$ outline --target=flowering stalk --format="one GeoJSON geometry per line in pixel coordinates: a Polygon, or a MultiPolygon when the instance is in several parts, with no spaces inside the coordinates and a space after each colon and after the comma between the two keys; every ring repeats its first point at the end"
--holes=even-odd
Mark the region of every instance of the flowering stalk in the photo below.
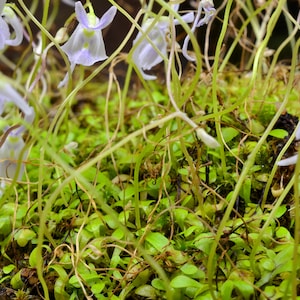
{"type": "MultiPolygon", "coordinates": [[[[187,114],[181,111],[176,102],[173,95],[171,85],[171,78],[172,68],[174,57],[175,42],[175,38],[172,39],[172,44],[168,62],[167,69],[166,80],[169,98],[172,105],[175,110],[180,114],[177,116],[187,123],[194,129],[195,129],[197,137],[202,141],[203,141],[205,145],[211,148],[218,148],[220,145],[217,140],[206,132],[203,128],[199,128],[199,126],[191,119],[187,116],[187,114]]],[[[171,28],[172,32],[171,36],[175,37],[175,27],[171,28]]]]}

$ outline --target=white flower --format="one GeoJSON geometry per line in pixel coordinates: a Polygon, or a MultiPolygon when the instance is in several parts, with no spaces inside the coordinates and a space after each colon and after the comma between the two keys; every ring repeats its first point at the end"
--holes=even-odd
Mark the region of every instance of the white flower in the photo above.
{"type": "MultiPolygon", "coordinates": [[[[10,102],[14,103],[23,113],[24,115],[24,119],[27,123],[31,124],[33,121],[35,114],[33,108],[30,106],[28,104],[15,89],[6,82],[4,82],[4,78],[0,76],[0,115],[2,114],[4,109],[5,103],[10,102]]],[[[18,130],[18,133],[23,132],[25,127],[21,126],[18,130]]]]}
{"type": "Polygon", "coordinates": [[[14,12],[10,7],[6,6],[5,7],[6,1],[7,0],[0,0],[0,50],[2,50],[5,46],[6,45],[15,46],[19,45],[22,41],[23,37],[23,29],[22,25],[20,21],[14,12]],[[14,37],[12,37],[12,35],[10,31],[10,26],[14,31],[14,37]]]}
{"type": "MultiPolygon", "coordinates": [[[[215,14],[216,11],[212,0],[203,0],[198,4],[198,8],[197,13],[191,30],[193,34],[197,28],[206,24],[210,21],[215,14]],[[204,16],[205,17],[201,18],[202,10],[202,8],[204,12],[204,16]]],[[[182,52],[186,59],[191,61],[195,61],[195,58],[188,55],[187,51],[188,45],[190,38],[191,37],[187,36],[184,41],[184,43],[182,47],[182,52]]]]}
{"type": "Polygon", "coordinates": [[[2,145],[0,147],[0,177],[5,178],[14,178],[16,175],[18,180],[20,180],[24,172],[24,165],[23,163],[19,166],[20,162],[24,160],[29,152],[23,151],[25,144],[22,137],[19,135],[14,135],[14,133],[9,133],[2,145]],[[19,167],[19,174],[16,173],[19,167]]]}
{"type": "Polygon", "coordinates": [[[279,166],[287,166],[296,164],[298,159],[298,154],[294,155],[288,158],[281,160],[276,164],[279,166]]]}
{"type": "MultiPolygon", "coordinates": [[[[296,164],[298,160],[298,154],[296,154],[288,158],[281,160],[276,164],[279,166],[287,166],[296,164]]],[[[296,141],[300,140],[300,123],[299,123],[296,131],[295,138],[296,141]]]]}
{"type": "MultiPolygon", "coordinates": [[[[168,22],[167,20],[161,21],[157,24],[148,32],[147,37],[143,37],[143,33],[140,31],[133,42],[133,46],[138,42],[140,42],[133,53],[133,60],[145,80],[155,80],[157,76],[145,74],[144,70],[150,70],[154,66],[158,64],[163,61],[163,57],[166,57],[167,53],[167,47],[166,34],[168,26],[168,22]],[[153,43],[157,49],[154,48],[149,41],[153,43]]],[[[147,31],[147,30],[152,23],[154,19],[150,18],[142,25],[143,32],[147,31]]]]}
{"type": "MultiPolygon", "coordinates": [[[[168,45],[167,40],[167,35],[170,23],[169,17],[161,17],[160,21],[153,25],[154,18],[147,19],[142,26],[142,31],[140,31],[133,42],[133,45],[137,44],[132,57],[134,63],[138,69],[145,80],[152,80],[156,79],[156,76],[147,74],[144,71],[150,70],[153,67],[163,61],[163,60],[167,55],[167,49],[168,45]]],[[[188,13],[182,16],[182,18],[186,23],[192,22],[194,18],[193,13],[188,13]]],[[[176,11],[178,10],[178,4],[172,8],[176,11]]],[[[174,20],[175,25],[179,24],[178,20],[174,20]]]]}
{"type": "MultiPolygon", "coordinates": [[[[107,58],[102,34],[102,30],[111,23],[117,11],[116,7],[111,7],[100,19],[92,12],[87,13],[79,0],[75,4],[75,12],[79,23],[75,30],[69,39],[61,48],[67,55],[71,64],[71,74],[77,64],[86,66],[90,66],[107,58]]],[[[59,87],[64,86],[68,80],[68,73],[61,83],[60,81],[59,87]]]]}
{"type": "MultiPolygon", "coordinates": [[[[24,160],[27,155],[27,151],[22,152],[25,145],[23,140],[22,135],[25,129],[24,126],[13,126],[15,127],[8,128],[4,134],[0,142],[0,177],[7,178],[13,178],[17,176],[17,179],[21,179],[22,175],[24,171],[24,163],[19,166],[19,162],[24,160]],[[19,173],[17,174],[16,173],[19,168],[19,173]]],[[[32,123],[35,115],[33,108],[27,103],[15,89],[6,82],[4,77],[0,77],[0,116],[3,112],[5,104],[9,102],[13,103],[23,112],[25,121],[30,124],[32,123]]]]}

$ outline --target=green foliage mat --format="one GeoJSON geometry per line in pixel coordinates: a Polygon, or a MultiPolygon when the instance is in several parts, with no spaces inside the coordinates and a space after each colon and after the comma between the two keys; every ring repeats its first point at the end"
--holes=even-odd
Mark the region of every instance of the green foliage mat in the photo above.
{"type": "MultiPolygon", "coordinates": [[[[152,85],[152,94],[141,88],[132,90],[121,104],[117,89],[112,88],[109,100],[93,83],[83,89],[69,109],[62,116],[63,122],[51,132],[42,129],[38,131],[37,144],[33,145],[27,165],[27,181],[10,188],[2,198],[2,208],[0,212],[1,252],[1,299],[7,299],[15,290],[21,299],[38,298],[46,292],[51,299],[179,299],[212,299],[212,294],[219,299],[289,299],[300,262],[291,260],[300,253],[294,239],[295,221],[294,197],[291,187],[293,180],[293,167],[278,168],[273,164],[297,124],[297,118],[290,124],[292,115],[283,114],[258,151],[236,195],[234,195],[246,164],[276,112],[283,83],[278,79],[269,82],[268,93],[258,87],[241,100],[249,80],[244,74],[238,76],[228,72],[225,79],[219,78],[218,105],[221,113],[219,117],[224,148],[211,150],[198,140],[193,130],[181,120],[174,118],[158,126],[140,131],[144,127],[167,115],[169,107],[167,92],[159,83],[152,85]],[[234,202],[228,218],[224,220],[224,214],[234,196],[234,202]],[[216,240],[217,232],[221,228],[220,237],[216,240]]],[[[188,115],[212,135],[216,135],[211,102],[212,92],[210,83],[199,81],[196,91],[183,105],[188,115]]],[[[299,98],[299,91],[295,89],[291,92],[286,108],[293,114],[299,98]]],[[[56,106],[49,103],[48,110],[56,106]]]]}

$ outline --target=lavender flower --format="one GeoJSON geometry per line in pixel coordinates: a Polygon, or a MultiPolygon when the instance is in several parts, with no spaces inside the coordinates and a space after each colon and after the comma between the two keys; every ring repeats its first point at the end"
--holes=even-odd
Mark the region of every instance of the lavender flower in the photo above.
{"type": "Polygon", "coordinates": [[[0,0],[0,50],[2,50],[5,46],[6,45],[15,46],[19,45],[22,41],[23,37],[23,29],[22,25],[20,21],[14,12],[10,7],[6,6],[5,7],[6,1],[7,0],[0,0]],[[10,27],[14,30],[15,34],[15,38],[14,36],[13,38],[10,32],[10,27]]]}
{"type": "MultiPolygon", "coordinates": [[[[15,126],[7,129],[0,143],[0,177],[9,178],[13,178],[17,175],[17,179],[21,179],[24,171],[24,166],[22,163],[18,174],[16,174],[18,167],[19,161],[23,161],[27,155],[27,151],[23,151],[25,144],[23,140],[22,135],[25,130],[24,126],[15,126]]],[[[7,83],[3,82],[3,78],[0,78],[0,114],[2,114],[4,109],[5,103],[10,102],[14,103],[19,109],[23,112],[25,121],[30,124],[32,123],[35,115],[33,108],[29,106],[25,100],[20,96],[18,92],[14,89],[7,83]]]]}
{"type": "MultiPolygon", "coordinates": [[[[160,21],[153,26],[154,18],[149,18],[142,26],[142,31],[140,31],[133,42],[133,45],[137,44],[132,56],[134,63],[138,69],[145,80],[152,80],[156,79],[156,76],[147,74],[144,71],[150,70],[153,67],[163,61],[164,57],[166,57],[168,44],[167,39],[167,34],[170,23],[169,17],[161,17],[160,21]]],[[[194,18],[193,13],[188,13],[182,16],[182,18],[186,23],[192,22],[194,18]]],[[[174,11],[178,11],[178,5],[173,7],[174,11]]],[[[174,20],[175,25],[179,24],[178,20],[174,20]]]]}
{"type": "Polygon", "coordinates": [[[9,133],[4,142],[0,142],[1,146],[0,147],[0,177],[7,178],[14,178],[16,175],[18,180],[21,180],[22,176],[24,172],[24,164],[22,163],[20,167],[19,166],[19,162],[24,161],[29,151],[23,151],[25,144],[22,137],[18,134],[14,132],[9,133]],[[18,166],[19,168],[19,171],[17,175],[18,166]]]}
{"type": "MultiPolygon", "coordinates": [[[[76,16],[79,22],[79,23],[75,30],[69,39],[61,48],[67,55],[71,64],[70,68],[72,73],[76,65],[90,66],[97,62],[107,59],[102,33],[102,30],[111,23],[117,11],[116,7],[112,7],[99,19],[91,10],[88,14],[79,0],[75,4],[75,8],[76,16]]],[[[65,78],[60,82],[59,87],[64,86],[68,80],[68,74],[66,74],[65,78]]]]}
{"type": "MultiPolygon", "coordinates": [[[[288,158],[281,160],[276,164],[279,166],[287,166],[296,164],[298,160],[298,154],[296,154],[288,158]]],[[[298,127],[296,131],[295,139],[296,141],[300,140],[300,124],[299,122],[298,127]]]]}
{"type": "MultiPolygon", "coordinates": [[[[214,5],[212,0],[203,0],[198,4],[198,8],[197,13],[191,30],[193,34],[197,28],[202,26],[210,21],[215,14],[216,9],[215,11],[214,5]],[[204,16],[205,17],[201,18],[202,10],[202,8],[204,12],[204,16]]],[[[195,61],[195,58],[188,55],[187,51],[188,45],[190,38],[191,37],[187,36],[184,41],[184,43],[182,47],[182,52],[186,59],[190,61],[195,61]]]]}
{"type": "MultiPolygon", "coordinates": [[[[10,102],[14,103],[19,109],[23,112],[25,121],[30,124],[32,123],[35,115],[33,108],[30,106],[28,104],[20,95],[17,91],[10,86],[7,82],[3,82],[3,78],[0,77],[0,116],[3,112],[5,103],[10,102]]],[[[18,132],[22,132],[24,131],[24,127],[22,125],[18,130],[18,132]]]]}

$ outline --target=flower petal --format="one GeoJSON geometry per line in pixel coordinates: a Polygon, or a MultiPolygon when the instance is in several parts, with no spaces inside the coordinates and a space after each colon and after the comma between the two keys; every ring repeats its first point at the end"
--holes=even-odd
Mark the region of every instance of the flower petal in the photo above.
{"type": "MultiPolygon", "coordinates": [[[[141,72],[141,74],[145,80],[152,80],[156,79],[156,76],[144,74],[143,70],[149,70],[156,65],[163,61],[164,58],[167,54],[167,42],[165,37],[166,31],[167,26],[165,21],[159,22],[147,35],[147,39],[140,31],[137,36],[133,42],[133,46],[134,44],[139,43],[136,49],[135,49],[132,57],[135,64],[141,72]],[[150,41],[154,44],[156,48],[153,47],[150,41]]],[[[143,31],[147,31],[148,27],[152,25],[153,19],[150,19],[144,23],[142,27],[143,31]]]]}
{"type": "Polygon", "coordinates": [[[92,24],[89,20],[89,15],[85,10],[81,2],[77,1],[75,4],[75,8],[76,16],[79,22],[84,27],[88,29],[98,30],[104,28],[112,22],[116,14],[117,10],[117,8],[113,6],[104,14],[100,20],[95,15],[96,20],[96,24],[92,24]]]}
{"type": "Polygon", "coordinates": [[[23,39],[23,28],[22,24],[19,19],[14,12],[10,7],[5,7],[3,13],[3,15],[8,24],[10,24],[14,30],[15,32],[15,38],[11,39],[7,39],[6,42],[7,45],[15,46],[20,45],[23,39]]]}
{"type": "Polygon", "coordinates": [[[91,31],[84,28],[79,23],[77,27],[67,42],[61,47],[63,51],[67,54],[69,59],[71,63],[80,64],[86,66],[90,66],[99,61],[104,60],[107,58],[103,39],[102,35],[101,30],[95,31],[91,30],[91,31]]]}
{"type": "Polygon", "coordinates": [[[3,98],[5,101],[14,103],[24,114],[26,116],[31,116],[32,112],[32,109],[28,104],[21,96],[18,92],[7,83],[1,83],[0,86],[0,93],[3,98]]]}
{"type": "Polygon", "coordinates": [[[89,22],[87,13],[82,4],[80,1],[77,1],[75,4],[75,11],[77,19],[81,25],[85,27],[85,28],[89,28],[89,22]]]}
{"type": "MultiPolygon", "coordinates": [[[[192,23],[194,20],[194,13],[192,12],[188,12],[190,13],[187,13],[181,16],[182,20],[186,23],[192,23]]],[[[180,23],[177,18],[176,20],[175,18],[174,23],[175,25],[179,25],[180,23]]]]}
{"type": "Polygon", "coordinates": [[[99,22],[96,26],[92,27],[92,29],[103,29],[109,25],[113,20],[117,12],[117,8],[113,6],[101,17],[101,18],[99,22]]]}
{"type": "Polygon", "coordinates": [[[7,178],[14,178],[16,175],[18,180],[20,180],[24,172],[24,163],[19,168],[19,163],[25,159],[27,155],[27,151],[24,152],[23,149],[25,146],[22,136],[15,136],[9,134],[6,139],[2,145],[0,149],[0,177],[7,178]],[[17,170],[19,171],[17,175],[17,170]]]}
{"type": "Polygon", "coordinates": [[[10,36],[9,27],[5,21],[0,17],[0,50],[1,50],[5,47],[6,43],[10,36]]]}
{"type": "Polygon", "coordinates": [[[279,161],[277,164],[279,166],[287,166],[296,164],[298,159],[298,154],[295,155],[290,157],[279,161]]]}

